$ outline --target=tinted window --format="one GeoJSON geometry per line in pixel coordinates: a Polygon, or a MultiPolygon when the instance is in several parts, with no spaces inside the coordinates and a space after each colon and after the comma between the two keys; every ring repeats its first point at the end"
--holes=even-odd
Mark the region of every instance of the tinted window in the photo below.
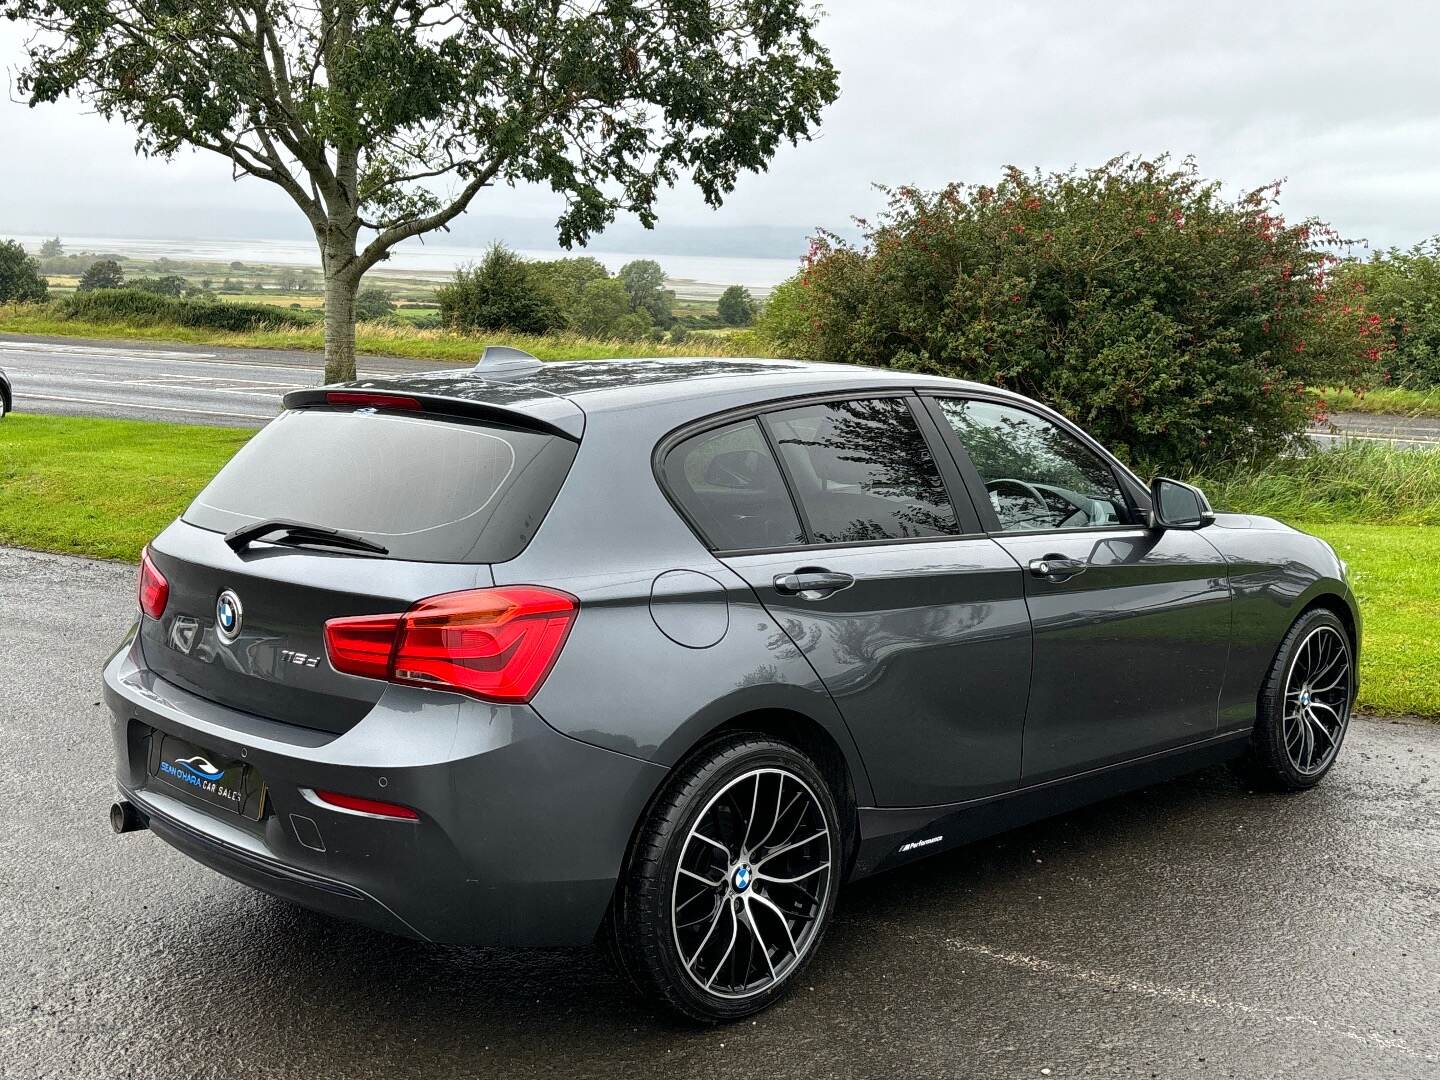
{"type": "Polygon", "coordinates": [[[665,471],[669,489],[714,550],[742,550],[792,546],[805,542],[796,512],[780,473],[756,422],[750,420],[703,433],[677,445],[665,458],[665,471]]]}
{"type": "Polygon", "coordinates": [[[1025,410],[983,401],[940,399],[941,409],[967,451],[986,489],[1003,531],[1080,528],[1129,523],[1129,510],[1109,465],[1067,431],[1025,410]]]}
{"type": "Polygon", "coordinates": [[[898,397],[817,404],[769,414],[764,418],[806,515],[813,544],[949,535],[958,533],[956,517],[931,454],[906,403],[898,397]]]}
{"type": "Polygon", "coordinates": [[[379,413],[300,409],[282,414],[254,437],[221,471],[188,508],[183,519],[199,527],[224,532],[261,520],[284,518],[360,534],[388,548],[392,558],[440,562],[494,562],[513,558],[528,542],[555,497],[574,457],[575,444],[556,436],[488,425],[379,413]]]}

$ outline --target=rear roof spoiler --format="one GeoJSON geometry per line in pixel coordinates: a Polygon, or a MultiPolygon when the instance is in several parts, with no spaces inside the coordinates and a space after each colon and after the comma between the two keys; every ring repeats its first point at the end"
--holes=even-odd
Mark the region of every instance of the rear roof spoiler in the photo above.
{"type": "Polygon", "coordinates": [[[516,428],[541,431],[579,442],[585,427],[585,415],[572,401],[542,392],[504,403],[481,400],[471,396],[452,396],[412,390],[417,381],[400,378],[393,381],[373,381],[291,391],[282,398],[286,410],[333,406],[352,409],[366,406],[365,397],[375,398],[371,407],[383,410],[418,411],[435,415],[482,419],[516,428]]]}

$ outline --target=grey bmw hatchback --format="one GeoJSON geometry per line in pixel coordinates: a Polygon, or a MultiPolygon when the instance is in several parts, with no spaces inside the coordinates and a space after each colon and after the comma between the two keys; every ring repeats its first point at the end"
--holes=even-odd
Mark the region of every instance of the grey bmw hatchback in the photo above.
{"type": "Polygon", "coordinates": [[[621,971],[647,996],[689,1017],[712,1022],[748,1016],[780,998],[818,951],[842,884],[1081,804],[1231,758],[1279,789],[1308,789],[1334,765],[1354,703],[1360,618],[1343,563],[1326,543],[1265,518],[1214,513],[1198,490],[1163,478],[1148,486],[1066,418],[1013,392],[943,378],[835,365],[720,359],[553,363],[492,348],[473,372],[447,371],[290,392],[283,413],[250,441],[143,554],[137,624],[103,670],[118,762],[117,832],[147,828],[198,862],[270,894],[384,930],[432,942],[555,945],[608,941],[621,971]]]}

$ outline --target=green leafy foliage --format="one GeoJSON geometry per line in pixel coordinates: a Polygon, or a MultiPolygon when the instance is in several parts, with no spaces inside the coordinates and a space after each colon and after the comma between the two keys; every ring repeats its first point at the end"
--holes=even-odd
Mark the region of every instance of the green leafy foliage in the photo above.
{"type": "Polygon", "coordinates": [[[728,326],[747,326],[754,321],[756,306],[748,289],[738,285],[732,285],[723,291],[717,302],[717,311],[721,321],[728,326]]]}
{"type": "Polygon", "coordinates": [[[1386,332],[1393,337],[1395,348],[1387,359],[1388,380],[1403,388],[1422,390],[1440,387],[1440,236],[1406,250],[1392,249],[1376,253],[1368,262],[1348,261],[1336,268],[1337,280],[1363,289],[1368,309],[1380,316],[1386,332]]]}
{"type": "Polygon", "coordinates": [[[161,296],[180,297],[185,293],[187,286],[186,278],[173,274],[168,274],[158,277],[141,277],[131,279],[127,284],[128,288],[154,293],[161,296]]]}
{"type": "Polygon", "coordinates": [[[0,303],[41,301],[47,297],[48,284],[45,278],[41,276],[39,263],[26,253],[22,245],[13,240],[0,241],[0,303]]]}
{"type": "MultiPolygon", "coordinates": [[[[543,184],[564,201],[556,225],[561,245],[580,244],[624,212],[652,226],[658,193],[688,177],[711,207],[720,205],[743,173],[763,170],[782,145],[808,139],[838,92],[838,74],[813,32],[819,13],[807,0],[607,0],[603,3],[558,3],[553,0],[480,0],[456,6],[373,0],[311,4],[278,0],[139,3],[132,0],[0,0],[0,15],[31,24],[14,88],[31,105],[73,97],[136,129],[139,150],[168,158],[187,146],[225,156],[235,170],[275,184],[298,206],[317,238],[329,294],[352,301],[363,275],[403,240],[446,226],[488,185],[543,184]]],[[[353,375],[354,322],[337,316],[327,322],[327,377],[353,375]]]]}
{"type": "Polygon", "coordinates": [[[900,187],[858,247],[826,234],[817,239],[797,287],[784,290],[772,324],[784,349],[799,356],[947,374],[1007,387],[1044,400],[1074,418],[1118,452],[1144,467],[1176,468],[1272,455],[1289,444],[1324,407],[1308,387],[1365,385],[1377,376],[1390,343],[1357,286],[1330,281],[1335,233],[1317,221],[1288,224],[1277,211],[1278,183],[1228,199],[1191,164],[1123,157],[1091,170],[1044,174],[1008,169],[994,186],[950,186],[934,193],[900,187]]]}
{"type": "Polygon", "coordinates": [[[557,328],[563,319],[548,289],[543,286],[531,263],[501,244],[494,244],[478,266],[459,268],[452,283],[438,289],[436,294],[442,320],[447,326],[458,329],[505,330],[528,334],[545,334],[557,328]]]}
{"type": "Polygon", "coordinates": [[[371,287],[360,290],[355,301],[355,315],[358,320],[370,320],[380,319],[393,314],[398,309],[391,298],[391,291],[385,288],[371,287]]]}
{"type": "Polygon", "coordinates": [[[265,304],[246,304],[174,298],[136,289],[96,289],[76,293],[57,302],[56,306],[62,317],[100,323],[121,322],[140,326],[165,325],[235,332],[309,326],[312,320],[287,309],[265,304]]]}
{"type": "Polygon", "coordinates": [[[622,282],[612,277],[590,281],[582,292],[576,307],[574,329],[585,336],[594,337],[619,336],[617,329],[623,320],[631,314],[630,297],[622,282]]]}
{"type": "Polygon", "coordinates": [[[670,327],[674,321],[673,311],[674,293],[665,288],[665,274],[659,263],[653,260],[634,260],[622,266],[617,275],[628,293],[632,311],[645,312],[656,327],[670,327]]]}
{"type": "Polygon", "coordinates": [[[120,289],[123,284],[123,270],[119,263],[112,259],[100,259],[91,263],[81,276],[77,288],[81,292],[103,289],[120,289]]]}
{"type": "MultiPolygon", "coordinates": [[[[479,266],[459,270],[452,282],[436,291],[443,325],[456,329],[509,331],[530,334],[568,332],[595,338],[637,340],[651,333],[654,322],[647,302],[655,299],[652,291],[641,287],[639,294],[620,277],[612,278],[600,261],[587,257],[542,261],[526,259],[498,243],[489,250],[479,266]]],[[[665,277],[657,264],[651,263],[661,283],[665,277]]]]}
{"type": "Polygon", "coordinates": [[[772,290],[755,322],[755,332],[777,356],[801,356],[810,344],[811,322],[807,283],[798,275],[783,282],[772,290]]]}

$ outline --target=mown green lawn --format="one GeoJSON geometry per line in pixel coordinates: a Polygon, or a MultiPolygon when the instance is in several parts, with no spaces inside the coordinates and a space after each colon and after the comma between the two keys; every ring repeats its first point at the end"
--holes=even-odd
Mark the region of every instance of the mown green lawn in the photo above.
{"type": "Polygon", "coordinates": [[[246,430],[133,421],[12,414],[0,422],[0,544],[135,561],[143,545],[166,526],[254,432],[246,430]]]}
{"type": "MultiPolygon", "coordinates": [[[[1440,593],[1434,570],[1440,563],[1440,526],[1419,524],[1356,524],[1354,519],[1376,520],[1385,505],[1392,521],[1431,521],[1435,503],[1429,471],[1440,471],[1440,454],[1423,460],[1366,449],[1348,457],[1335,453],[1311,463],[1278,464],[1258,480],[1213,481],[1217,504],[1227,509],[1277,514],[1330,541],[1350,565],[1365,620],[1361,705],[1371,711],[1440,717],[1440,593]],[[1303,525],[1307,506],[1316,524],[1303,525]]],[[[191,498],[250,435],[250,431],[144,422],[15,414],[0,422],[0,544],[134,561],[143,545],[184,509],[191,498]]]]}
{"type": "Polygon", "coordinates": [[[1350,567],[1352,583],[1360,602],[1364,622],[1361,661],[1361,704],[1366,710],[1381,713],[1411,713],[1440,718],[1440,589],[1433,569],[1440,564],[1440,526],[1382,526],[1328,523],[1296,526],[1328,540],[1350,567]]]}

